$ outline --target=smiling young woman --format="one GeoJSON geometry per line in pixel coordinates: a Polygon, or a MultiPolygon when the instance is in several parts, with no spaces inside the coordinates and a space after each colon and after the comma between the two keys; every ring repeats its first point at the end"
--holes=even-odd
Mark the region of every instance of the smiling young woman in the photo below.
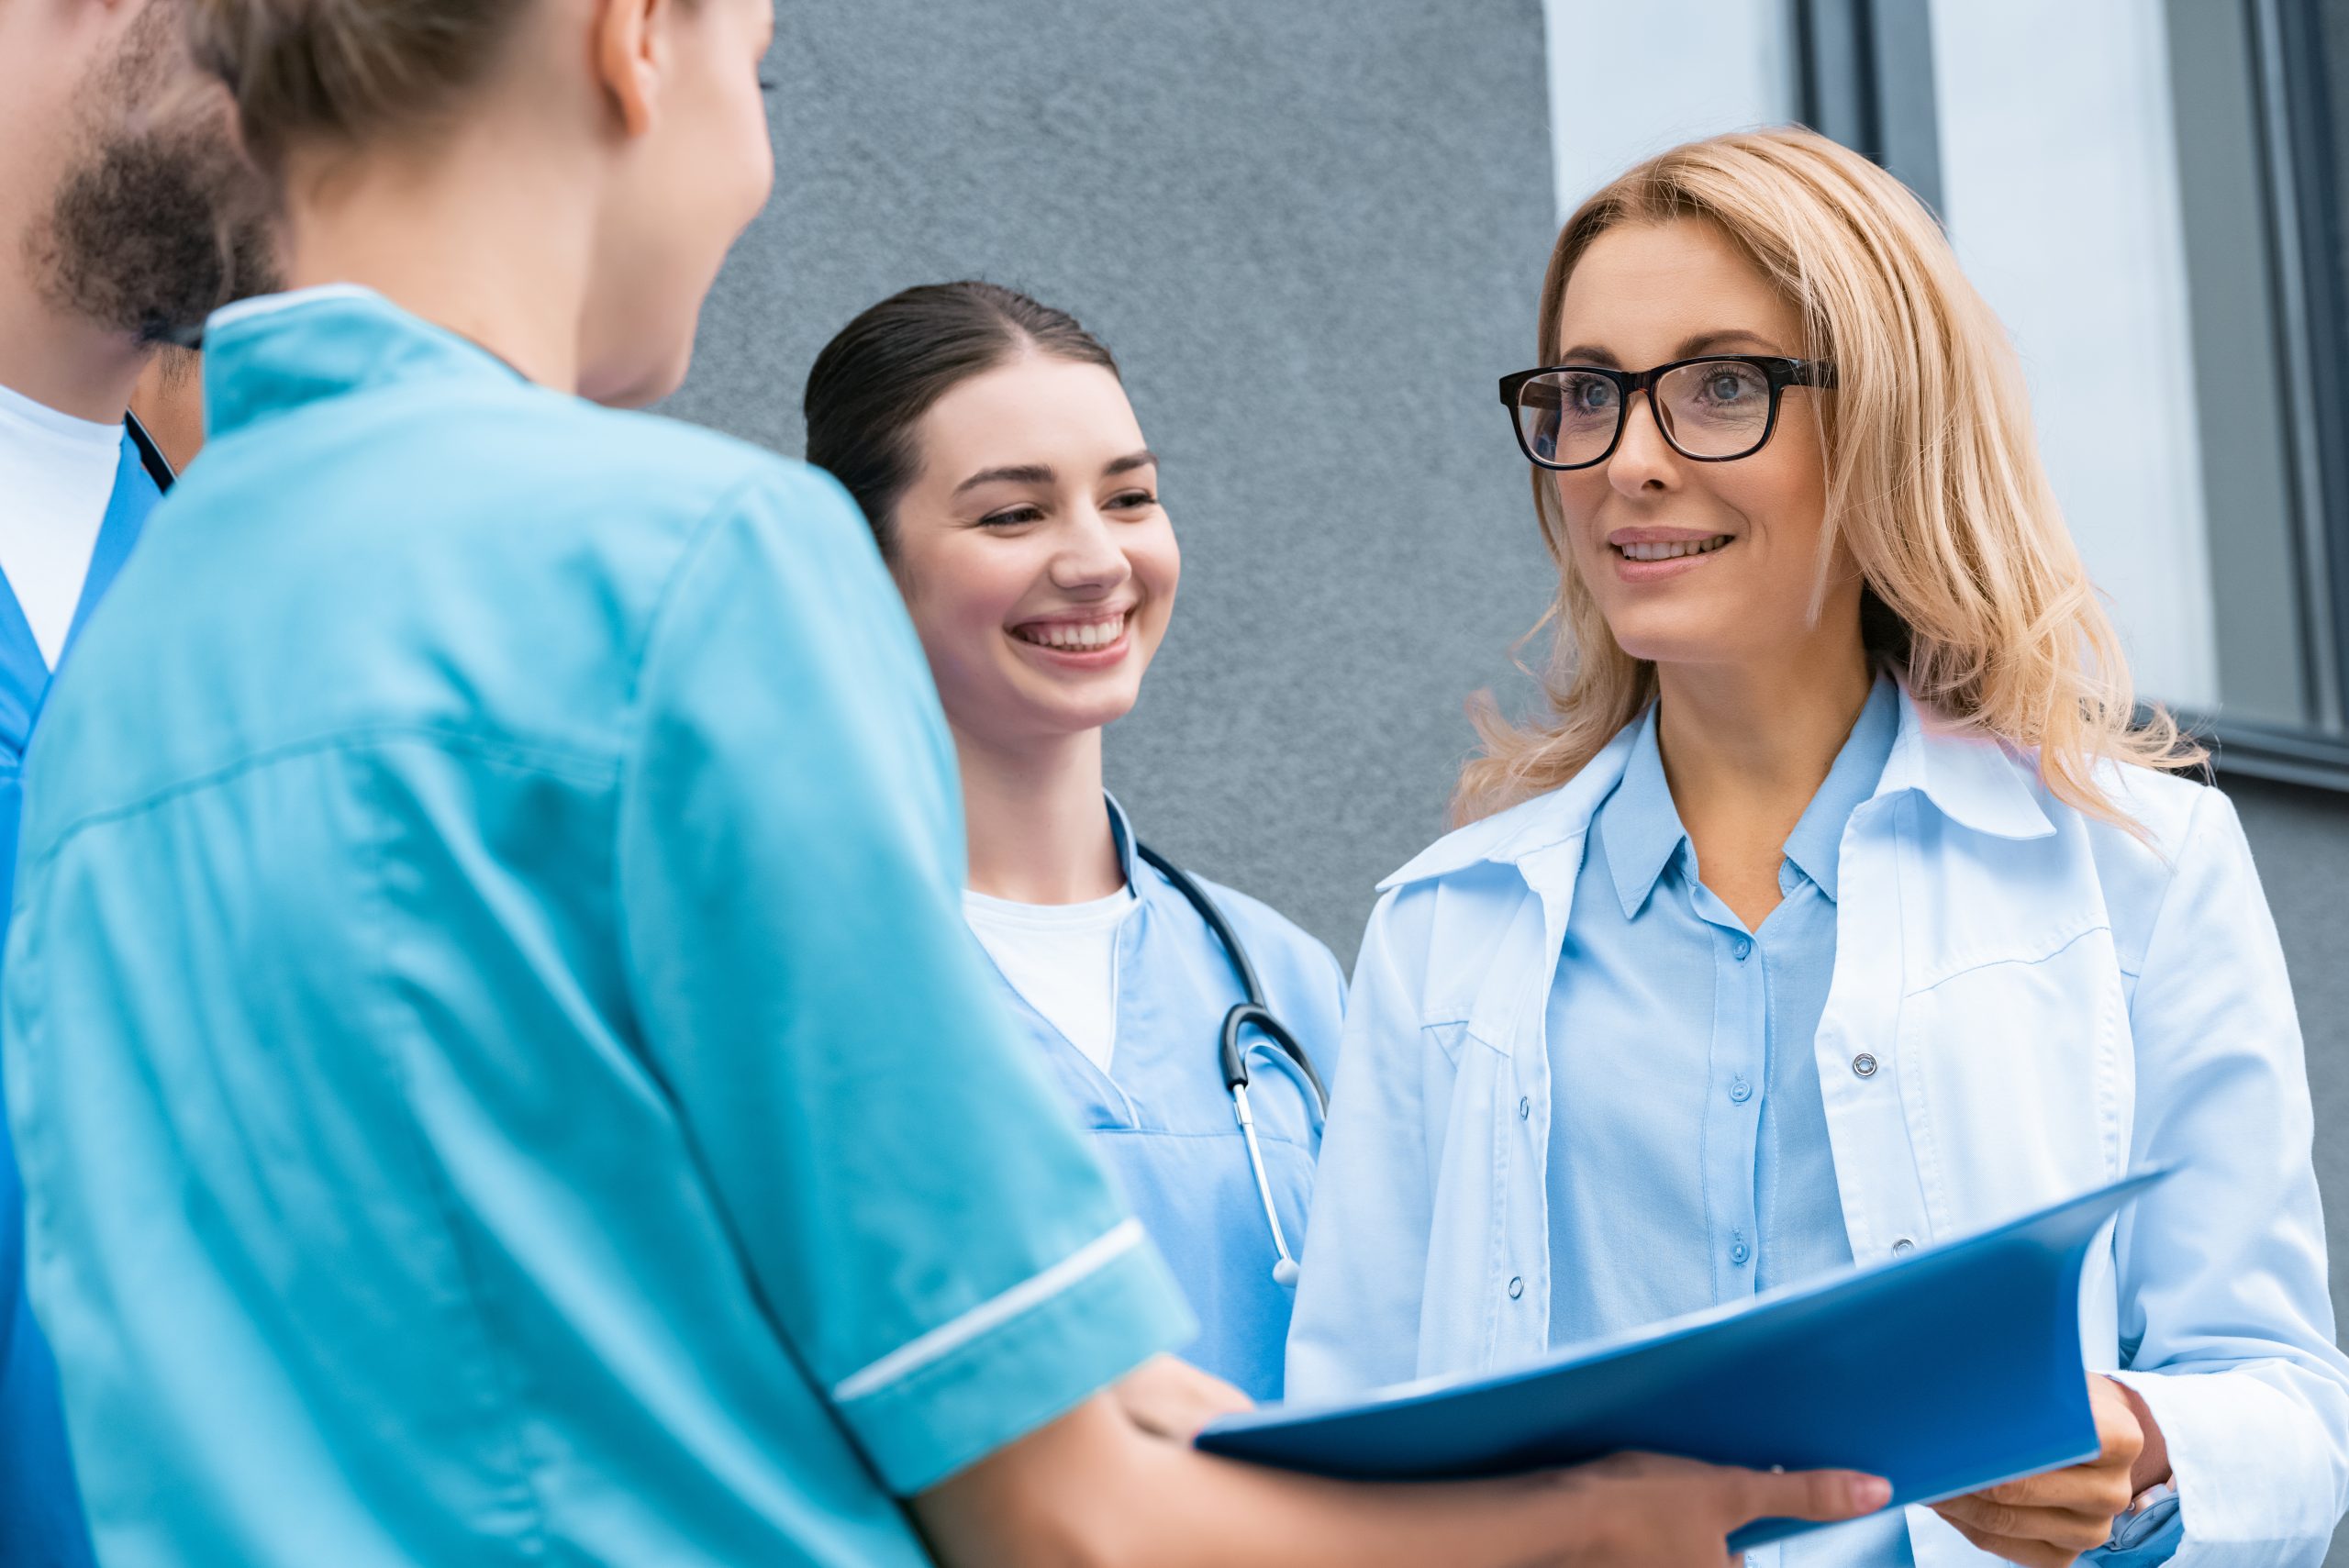
{"type": "Polygon", "coordinates": [[[2165,717],[2138,717],[2125,664],[2039,465],[2017,359],[1929,213],[1889,175],[1822,138],[1792,129],[1693,142],[1628,172],[1564,226],[1540,300],[1539,364],[1501,380],[1559,581],[1548,711],[1520,726],[1480,709],[1486,748],[1459,779],[1456,830],[1386,882],[1357,967],[1290,1352],[1289,1395],[1319,1398],[1432,1373],[1475,1371],[1908,1251],[2163,1162],[2179,1173],[2122,1219],[2083,1293],[2103,1452],[2087,1465],[1787,1545],[1786,1564],[2062,1562],[2118,1535],[2132,1566],[2188,1550],[2197,1564],[2316,1560],[2349,1489],[2349,1365],[2334,1347],[2300,1039],[2275,934],[2234,814],[2220,793],[2177,775],[2200,757],[2165,717]]]}
{"type": "MultiPolygon", "coordinates": [[[[984,282],[914,288],[878,304],[844,329],[816,362],[807,391],[810,459],[840,473],[874,524],[936,679],[960,765],[970,845],[966,917],[994,965],[1007,1009],[1078,1114],[1182,1285],[1203,1328],[1185,1356],[1255,1399],[1278,1399],[1291,1299],[1288,1258],[1302,1242],[1320,1126],[1320,1086],[1296,1059],[1248,1030],[1253,1153],[1227,1095],[1217,1049],[1226,1014],[1245,998],[1231,956],[1165,870],[1144,858],[1129,818],[1103,787],[1103,728],[1129,713],[1172,618],[1182,562],[1150,450],[1110,354],[1066,314],[984,282]]],[[[1343,1007],[1343,974],[1324,946],[1263,904],[1220,886],[1205,890],[1253,963],[1267,1005],[1321,1075],[1333,1068],[1343,1007]]]]}

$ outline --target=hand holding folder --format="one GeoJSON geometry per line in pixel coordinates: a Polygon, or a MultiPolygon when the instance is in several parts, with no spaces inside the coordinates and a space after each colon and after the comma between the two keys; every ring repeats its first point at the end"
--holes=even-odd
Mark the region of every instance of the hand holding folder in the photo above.
{"type": "MultiPolygon", "coordinates": [[[[1747,1468],[1851,1469],[1889,1478],[1895,1505],[1936,1501],[2091,1458],[2099,1451],[2080,1347],[2078,1289],[2088,1248],[2120,1209],[2167,1173],[2152,1170],[1981,1233],[1825,1280],[1569,1351],[1512,1373],[1410,1385],[1343,1407],[1275,1407],[1215,1422],[1196,1440],[1203,1451],[1263,1464],[1351,1480],[1434,1480],[1495,1476],[1581,1462],[1634,1449],[1747,1468]]],[[[1790,1520],[1762,1520],[1731,1538],[1732,1549],[1749,1549],[1821,1527],[1790,1520]]]]}

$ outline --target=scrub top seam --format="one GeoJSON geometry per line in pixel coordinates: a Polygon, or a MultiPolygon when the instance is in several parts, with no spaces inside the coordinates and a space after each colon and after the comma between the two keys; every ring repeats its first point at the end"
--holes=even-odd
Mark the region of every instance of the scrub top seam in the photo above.
{"type": "Polygon", "coordinates": [[[633,754],[640,739],[641,698],[647,671],[654,659],[674,597],[683,591],[682,584],[729,520],[737,515],[739,501],[774,475],[755,463],[748,473],[720,492],[687,530],[646,612],[643,632],[628,651],[628,678],[623,703],[628,727],[620,746],[622,775],[628,772],[627,759],[633,754]]]}
{"type": "MultiPolygon", "coordinates": [[[[376,1018],[368,1032],[374,1048],[366,1053],[395,1086],[399,1104],[410,1113],[395,1118],[414,1165],[416,1178],[429,1198],[454,1281],[462,1293],[464,1314],[485,1374],[487,1407],[478,1414],[484,1427],[498,1432],[511,1447],[512,1473],[505,1478],[528,1506],[528,1526],[509,1533],[498,1532],[527,1559],[544,1561],[554,1525],[544,1473],[552,1462],[539,1449],[525,1370],[501,1333],[490,1306],[491,1295],[462,1224],[471,1212],[457,1200],[440,1151],[413,1109],[419,1103],[411,1057],[414,1041],[413,1019],[386,1006],[387,989],[371,986],[368,1011],[376,1018]]],[[[395,901],[386,863],[394,837],[389,816],[376,806],[366,862],[366,906],[380,929],[375,941],[387,960],[398,946],[398,928],[387,916],[395,901]]]]}
{"type": "Polygon", "coordinates": [[[85,831],[136,817],[173,800],[222,786],[253,772],[306,756],[338,750],[362,750],[381,741],[422,741],[599,788],[617,784],[621,766],[617,758],[425,724],[382,723],[345,728],[251,751],[193,775],[173,779],[127,802],[89,811],[56,831],[51,841],[36,859],[18,867],[18,879],[46,867],[85,831]]]}

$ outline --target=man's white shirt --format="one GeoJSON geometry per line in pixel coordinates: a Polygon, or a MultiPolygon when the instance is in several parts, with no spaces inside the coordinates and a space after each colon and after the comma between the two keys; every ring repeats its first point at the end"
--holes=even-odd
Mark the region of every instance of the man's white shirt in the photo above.
{"type": "Polygon", "coordinates": [[[94,423],[56,410],[0,386],[0,572],[15,595],[46,664],[54,670],[76,612],[99,533],[109,507],[120,458],[122,435],[120,425],[94,423]]]}

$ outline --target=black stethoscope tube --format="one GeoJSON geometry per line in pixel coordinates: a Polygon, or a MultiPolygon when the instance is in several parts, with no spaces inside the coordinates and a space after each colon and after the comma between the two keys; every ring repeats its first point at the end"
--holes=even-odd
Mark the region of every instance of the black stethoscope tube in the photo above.
{"type": "Polygon", "coordinates": [[[1273,1276],[1278,1285],[1295,1287],[1300,1272],[1286,1240],[1262,1153],[1250,1103],[1251,1077],[1242,1034],[1253,1028],[1294,1065],[1310,1093],[1317,1112],[1327,1120],[1328,1092],[1302,1045],[1268,1008],[1261,984],[1244,947],[1207,893],[1186,873],[1138,840],[1133,845],[1136,854],[1162,874],[1205,920],[1239,975],[1246,1000],[1230,1008],[1222,1023],[1219,1043],[1220,1066],[1276,1255],[1273,1276]]]}
{"type": "Polygon", "coordinates": [[[1220,1062],[1227,1090],[1245,1089],[1252,1082],[1241,1037],[1246,1029],[1255,1028],[1297,1068],[1312,1093],[1318,1110],[1326,1117],[1329,1095],[1306,1050],[1268,1008],[1261,984],[1244,947],[1207,893],[1188,874],[1138,840],[1133,846],[1138,856],[1161,873],[1208,924],[1237,973],[1246,1000],[1231,1008],[1224,1019],[1220,1040],[1220,1062]]]}

